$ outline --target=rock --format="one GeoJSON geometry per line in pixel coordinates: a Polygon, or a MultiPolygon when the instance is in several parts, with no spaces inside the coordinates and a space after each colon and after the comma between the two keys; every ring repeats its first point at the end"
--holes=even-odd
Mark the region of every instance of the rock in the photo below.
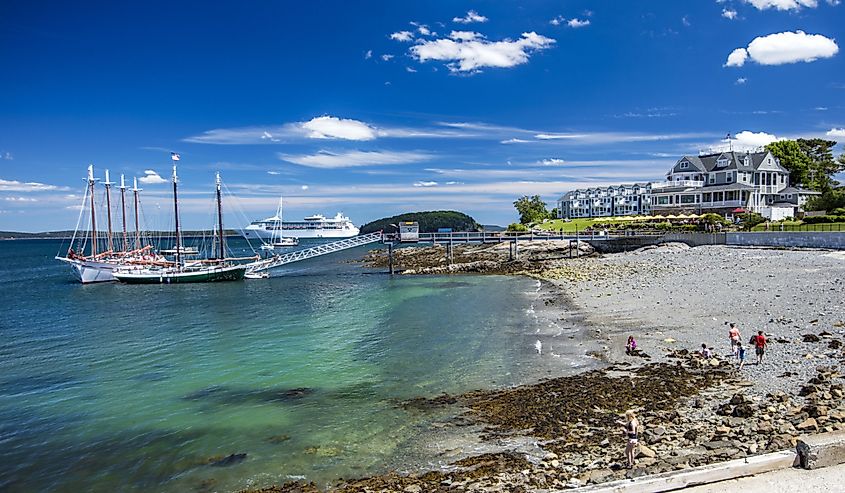
{"type": "Polygon", "coordinates": [[[820,339],[817,335],[813,334],[803,334],[802,337],[803,338],[803,342],[808,343],[815,343],[820,341],[820,339]]]}
{"type": "Polygon", "coordinates": [[[650,448],[643,444],[639,444],[639,449],[636,455],[637,458],[643,457],[652,458],[657,458],[657,453],[650,448]]]}
{"type": "Polygon", "coordinates": [[[730,404],[735,406],[741,404],[748,402],[746,398],[743,394],[737,393],[738,394],[734,394],[730,400],[730,404]]]}
{"type": "Polygon", "coordinates": [[[796,429],[803,431],[807,431],[810,430],[814,431],[818,430],[818,425],[816,419],[811,417],[796,425],[796,429]]]}
{"type": "Polygon", "coordinates": [[[415,484],[412,484],[407,486],[402,490],[406,493],[421,493],[423,488],[419,485],[415,484]]]}
{"type": "Polygon", "coordinates": [[[246,453],[236,453],[212,462],[209,465],[213,467],[224,467],[236,464],[246,459],[247,455],[246,453]]]}
{"type": "Polygon", "coordinates": [[[698,430],[694,429],[690,429],[685,432],[683,436],[686,439],[690,441],[694,441],[697,439],[698,435],[698,430]]]}
{"type": "Polygon", "coordinates": [[[594,483],[598,483],[606,481],[609,478],[613,476],[613,471],[609,469],[595,469],[588,472],[588,482],[594,483]]]}
{"type": "Polygon", "coordinates": [[[732,416],[740,418],[748,418],[753,416],[754,411],[750,404],[744,402],[742,404],[735,406],[731,414],[732,416]]]}
{"type": "Polygon", "coordinates": [[[719,435],[726,435],[730,433],[731,432],[731,428],[726,426],[717,426],[715,429],[716,434],[719,435]]]}

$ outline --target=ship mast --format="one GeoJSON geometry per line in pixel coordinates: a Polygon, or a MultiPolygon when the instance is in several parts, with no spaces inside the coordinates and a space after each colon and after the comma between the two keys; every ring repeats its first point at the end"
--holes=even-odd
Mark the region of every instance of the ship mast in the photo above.
{"type": "Polygon", "coordinates": [[[121,203],[122,219],[123,241],[123,247],[124,251],[128,251],[129,247],[127,237],[126,213],[125,200],[125,192],[126,188],[125,182],[125,178],[122,173],[120,179],[121,203]]]}
{"type": "Polygon", "coordinates": [[[137,185],[137,178],[133,176],[133,186],[134,208],[135,241],[135,250],[140,249],[140,242],[139,219],[139,192],[143,189],[139,189],[137,185]]]}
{"type": "Polygon", "coordinates": [[[95,257],[97,253],[97,244],[96,221],[95,202],[94,198],[95,190],[95,183],[96,181],[93,175],[93,165],[89,165],[88,170],[88,175],[87,179],[90,197],[91,219],[91,256],[95,257]]]}
{"type": "Polygon", "coordinates": [[[181,245],[179,219],[178,208],[177,185],[178,180],[175,161],[173,167],[173,172],[172,176],[173,188],[174,212],[175,218],[175,230],[176,238],[175,242],[176,262],[177,266],[181,266],[180,253],[181,245]]]}
{"type": "Polygon", "coordinates": [[[222,206],[221,193],[221,182],[220,173],[216,172],[216,194],[217,204],[218,220],[219,242],[219,259],[222,263],[225,257],[224,233],[223,226],[222,206]]]}
{"type": "Polygon", "coordinates": [[[103,182],[106,192],[107,222],[108,228],[108,232],[107,241],[108,251],[113,251],[113,236],[111,216],[110,194],[110,190],[112,183],[109,177],[109,171],[107,168],[105,171],[105,181],[103,182]]]}

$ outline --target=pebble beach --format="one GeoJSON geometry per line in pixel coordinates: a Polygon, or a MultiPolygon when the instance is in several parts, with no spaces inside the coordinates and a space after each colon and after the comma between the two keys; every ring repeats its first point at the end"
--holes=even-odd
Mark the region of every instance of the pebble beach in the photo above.
{"type": "MultiPolygon", "coordinates": [[[[518,387],[414,399],[415,408],[454,408],[455,418],[440,425],[462,433],[472,426],[482,440],[502,446],[498,451],[464,457],[436,470],[340,481],[329,491],[362,492],[389,491],[557,491],[794,448],[796,438],[805,433],[845,429],[845,390],[839,368],[843,360],[845,253],[816,250],[743,249],[720,246],[689,247],[677,242],[618,254],[598,255],[584,242],[572,253],[567,242],[538,242],[522,250],[519,259],[509,259],[507,245],[464,246],[456,248],[450,263],[440,247],[405,249],[397,253],[396,263],[404,274],[503,273],[533,276],[548,285],[546,305],[564,306],[594,339],[582,349],[602,364],[598,368],[576,375],[552,376],[518,387]],[[770,342],[763,364],[758,366],[751,348],[741,371],[728,343],[728,322],[739,326],[744,344],[758,330],[764,330],[770,342]],[[625,467],[624,442],[617,420],[626,409],[636,410],[643,429],[634,469],[625,467]],[[637,355],[625,354],[625,340],[631,334],[639,341],[637,355]],[[712,348],[713,357],[705,360],[697,352],[703,343],[712,348]]],[[[293,482],[261,491],[320,491],[313,485],[293,482]]],[[[385,264],[384,252],[372,252],[365,261],[374,267],[385,264]]]]}

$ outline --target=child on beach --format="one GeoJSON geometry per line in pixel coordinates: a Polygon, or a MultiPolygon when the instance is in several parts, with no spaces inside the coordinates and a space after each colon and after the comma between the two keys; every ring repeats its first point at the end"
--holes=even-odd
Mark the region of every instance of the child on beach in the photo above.
{"type": "Polygon", "coordinates": [[[757,365],[762,364],[763,359],[766,347],[767,347],[767,340],[762,330],[759,330],[755,340],[755,347],[757,359],[757,365]]]}
{"type": "Polygon", "coordinates": [[[633,469],[635,462],[635,449],[638,448],[638,436],[639,424],[633,410],[629,410],[625,412],[626,423],[620,420],[616,423],[623,426],[623,432],[627,439],[627,442],[625,452],[629,469],[633,469]]]}
{"type": "Polygon", "coordinates": [[[707,347],[706,343],[702,343],[700,352],[699,352],[701,357],[705,359],[710,359],[712,356],[711,350],[707,347]]]}
{"type": "Polygon", "coordinates": [[[745,350],[741,343],[742,342],[738,342],[736,346],[737,348],[736,353],[737,351],[737,355],[739,362],[739,370],[743,369],[744,364],[745,354],[745,350]]]}
{"type": "Polygon", "coordinates": [[[637,343],[632,335],[630,335],[627,340],[626,347],[626,354],[629,355],[633,355],[635,352],[637,347],[637,343]]]}

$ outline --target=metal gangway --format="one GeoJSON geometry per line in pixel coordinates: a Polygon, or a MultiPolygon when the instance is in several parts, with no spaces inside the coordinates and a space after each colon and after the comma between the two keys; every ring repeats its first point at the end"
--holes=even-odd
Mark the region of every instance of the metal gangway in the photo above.
{"type": "Polygon", "coordinates": [[[381,231],[373,233],[367,234],[341,240],[295,251],[283,254],[276,255],[247,264],[247,273],[250,274],[265,271],[291,263],[308,259],[360,246],[382,241],[383,236],[381,231]]]}

